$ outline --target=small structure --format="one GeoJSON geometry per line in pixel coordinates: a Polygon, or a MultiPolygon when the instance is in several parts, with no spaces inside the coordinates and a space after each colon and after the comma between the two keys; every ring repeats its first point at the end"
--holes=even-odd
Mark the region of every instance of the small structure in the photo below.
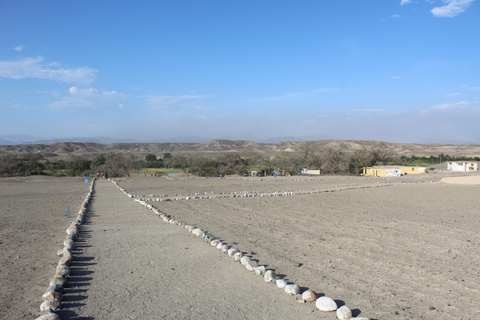
{"type": "Polygon", "coordinates": [[[409,174],[419,174],[428,172],[426,167],[420,167],[398,166],[376,166],[374,167],[364,167],[363,174],[364,176],[385,177],[390,177],[401,176],[409,174]]]}
{"type": "Polygon", "coordinates": [[[477,171],[478,169],[478,162],[447,162],[447,170],[449,171],[464,172],[468,172],[477,171]]]}
{"type": "Polygon", "coordinates": [[[301,173],[304,175],[319,175],[321,174],[321,170],[314,170],[305,168],[303,169],[302,169],[301,173]]]}

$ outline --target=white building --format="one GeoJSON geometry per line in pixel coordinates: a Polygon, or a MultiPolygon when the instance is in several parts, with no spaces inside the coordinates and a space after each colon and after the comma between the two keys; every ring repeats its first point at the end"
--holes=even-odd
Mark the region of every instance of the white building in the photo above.
{"type": "Polygon", "coordinates": [[[476,162],[447,162],[447,169],[448,171],[465,172],[469,172],[478,170],[478,163],[476,162]]]}
{"type": "Polygon", "coordinates": [[[319,175],[321,174],[321,170],[315,170],[303,168],[301,173],[304,175],[319,175]]]}

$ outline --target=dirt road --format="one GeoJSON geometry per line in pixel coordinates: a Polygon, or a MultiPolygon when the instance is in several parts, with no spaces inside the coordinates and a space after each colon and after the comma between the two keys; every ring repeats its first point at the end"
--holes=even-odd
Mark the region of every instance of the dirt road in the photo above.
{"type": "MultiPolygon", "coordinates": [[[[203,240],[189,233],[182,227],[165,223],[157,216],[120,192],[111,182],[99,180],[96,185],[94,196],[87,222],[83,227],[75,260],[72,264],[72,275],[69,288],[65,292],[62,310],[58,313],[62,319],[243,319],[318,319],[320,311],[315,309],[313,304],[306,306],[297,302],[297,298],[285,294],[273,284],[266,284],[262,278],[246,270],[241,264],[234,262],[219,250],[214,249],[203,240]]],[[[329,318],[335,319],[333,313],[329,318]]]]}

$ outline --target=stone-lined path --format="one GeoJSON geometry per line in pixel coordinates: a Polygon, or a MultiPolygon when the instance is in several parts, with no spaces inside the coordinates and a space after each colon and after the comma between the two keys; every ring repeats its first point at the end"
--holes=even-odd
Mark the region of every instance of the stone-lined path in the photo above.
{"type": "Polygon", "coordinates": [[[110,181],[98,180],[86,223],[82,226],[71,268],[70,286],[65,292],[62,311],[57,312],[62,319],[284,319],[336,319],[335,313],[327,313],[316,310],[314,304],[299,304],[296,297],[288,296],[274,285],[265,283],[262,278],[248,271],[241,265],[229,259],[227,255],[209,246],[206,242],[177,226],[166,224],[157,216],[125,195],[110,181]]]}

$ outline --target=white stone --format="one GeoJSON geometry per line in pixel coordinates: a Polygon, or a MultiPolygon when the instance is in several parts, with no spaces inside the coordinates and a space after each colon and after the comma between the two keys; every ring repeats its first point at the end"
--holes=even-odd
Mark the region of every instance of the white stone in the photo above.
{"type": "Polygon", "coordinates": [[[197,236],[202,236],[204,233],[204,231],[199,228],[197,228],[193,230],[192,233],[197,236]]]}
{"type": "Polygon", "coordinates": [[[258,267],[258,263],[256,261],[250,260],[249,261],[245,263],[245,268],[249,271],[254,271],[254,268],[257,267],[258,267]]]}
{"type": "Polygon", "coordinates": [[[66,248],[71,250],[75,248],[75,243],[74,241],[70,239],[66,239],[64,242],[64,245],[66,248]]]}
{"type": "Polygon", "coordinates": [[[68,277],[70,274],[70,269],[67,265],[63,264],[61,264],[57,266],[56,270],[57,274],[62,275],[64,277],[68,277]]]}
{"type": "Polygon", "coordinates": [[[68,227],[66,231],[67,235],[71,235],[76,236],[78,233],[78,231],[76,227],[68,227]]]}
{"type": "Polygon", "coordinates": [[[253,270],[255,274],[255,275],[260,276],[266,275],[265,274],[266,270],[265,266],[261,265],[263,266],[254,267],[253,270]]]}
{"type": "Polygon", "coordinates": [[[291,285],[286,285],[284,289],[287,294],[291,295],[295,295],[300,294],[300,287],[298,285],[294,284],[289,284],[291,285]]]}
{"type": "Polygon", "coordinates": [[[46,300],[48,301],[44,301],[40,306],[40,311],[47,311],[51,310],[53,311],[57,311],[61,309],[61,303],[57,300],[46,300]]]}
{"type": "Polygon", "coordinates": [[[65,278],[55,278],[51,279],[49,284],[50,286],[55,285],[60,285],[64,287],[65,287],[68,282],[65,278]]]}
{"type": "Polygon", "coordinates": [[[233,257],[235,262],[237,262],[241,261],[242,257],[243,257],[243,253],[241,252],[236,252],[233,257]]]}
{"type": "Polygon", "coordinates": [[[275,272],[276,271],[271,270],[267,270],[264,276],[264,281],[268,283],[273,281],[276,280],[277,276],[275,272]]]}
{"type": "Polygon", "coordinates": [[[250,257],[246,256],[242,256],[240,260],[241,264],[245,266],[247,262],[250,262],[250,257]]]}
{"type": "Polygon", "coordinates": [[[210,243],[212,247],[216,247],[220,241],[217,239],[216,240],[212,240],[210,243]]]}
{"type": "Polygon", "coordinates": [[[228,256],[233,258],[234,254],[238,252],[239,252],[239,250],[235,248],[230,248],[227,252],[228,256]]]}
{"type": "Polygon", "coordinates": [[[288,285],[286,284],[288,284],[286,280],[282,279],[276,279],[276,284],[278,288],[283,289],[288,285]]]}
{"type": "Polygon", "coordinates": [[[43,301],[52,300],[57,300],[61,301],[63,296],[62,293],[54,291],[50,291],[48,292],[47,292],[42,295],[42,299],[43,301]]]}
{"type": "Polygon", "coordinates": [[[302,299],[307,302],[312,302],[316,301],[317,297],[314,291],[310,289],[308,289],[302,293],[302,299]]]}
{"type": "Polygon", "coordinates": [[[328,312],[330,311],[334,311],[337,309],[337,305],[333,299],[329,297],[323,296],[316,300],[316,306],[319,310],[328,312]]]}
{"type": "Polygon", "coordinates": [[[338,320],[350,320],[348,319],[352,318],[352,313],[350,309],[346,306],[341,306],[343,307],[338,308],[336,312],[338,320]]]}

